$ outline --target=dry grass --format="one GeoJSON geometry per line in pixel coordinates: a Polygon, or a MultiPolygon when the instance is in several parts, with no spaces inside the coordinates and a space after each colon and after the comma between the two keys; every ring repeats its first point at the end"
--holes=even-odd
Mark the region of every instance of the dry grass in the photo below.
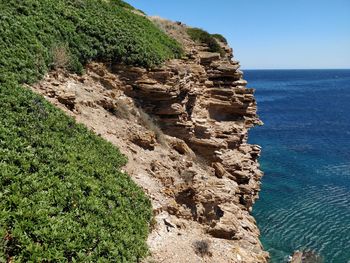
{"type": "Polygon", "coordinates": [[[64,69],[68,66],[70,59],[69,55],[68,54],[66,45],[57,45],[53,47],[51,53],[52,51],[53,63],[53,67],[56,69],[64,69]]]}
{"type": "Polygon", "coordinates": [[[174,38],[178,41],[184,46],[187,46],[191,41],[191,40],[187,33],[187,26],[181,23],[168,20],[162,18],[157,16],[152,16],[154,17],[149,17],[152,22],[159,28],[163,31],[170,36],[174,38]]]}
{"type": "Polygon", "coordinates": [[[157,225],[157,222],[155,218],[155,215],[153,214],[149,224],[149,231],[152,232],[156,229],[157,225]]]}
{"type": "Polygon", "coordinates": [[[202,257],[206,256],[210,256],[213,254],[210,251],[210,241],[208,240],[198,240],[193,243],[194,251],[195,249],[196,254],[202,257]]]}
{"type": "Polygon", "coordinates": [[[167,146],[167,142],[164,134],[160,128],[155,124],[153,120],[142,108],[138,108],[138,118],[139,122],[141,125],[149,130],[153,131],[155,133],[157,141],[162,145],[165,146],[167,146]]]}
{"type": "Polygon", "coordinates": [[[113,112],[112,112],[116,117],[124,119],[130,120],[131,116],[131,112],[126,102],[120,99],[115,103],[115,107],[113,108],[113,112]]]}

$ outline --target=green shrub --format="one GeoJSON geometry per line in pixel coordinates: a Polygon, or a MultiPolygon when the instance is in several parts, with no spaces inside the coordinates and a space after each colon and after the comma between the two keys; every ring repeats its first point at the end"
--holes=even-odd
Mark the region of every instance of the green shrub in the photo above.
{"type": "Polygon", "coordinates": [[[151,218],[150,202],[126,174],[120,172],[120,167],[125,164],[126,158],[112,145],[90,132],[83,125],[78,125],[61,111],[52,106],[41,97],[15,84],[0,87],[0,234],[0,262],[64,262],[68,261],[87,262],[135,262],[147,253],[146,239],[148,232],[148,223],[151,218]]]}
{"type": "Polygon", "coordinates": [[[223,35],[219,34],[212,34],[212,38],[213,37],[226,44],[228,44],[227,40],[223,35]]]}
{"type": "Polygon", "coordinates": [[[187,31],[188,34],[191,38],[193,40],[200,43],[205,44],[206,44],[211,52],[217,52],[222,54],[225,52],[224,51],[220,46],[216,40],[212,35],[205,31],[199,28],[188,28],[187,31]]]}
{"type": "Polygon", "coordinates": [[[112,0],[114,3],[124,8],[131,10],[136,10],[134,7],[127,3],[121,0],[112,0]]]}
{"type": "Polygon", "coordinates": [[[60,46],[65,46],[70,57],[69,69],[80,72],[87,61],[95,60],[124,63],[148,67],[154,66],[167,59],[181,56],[182,50],[179,44],[161,31],[146,18],[135,14],[125,7],[129,6],[120,0],[107,1],[103,0],[77,0],[73,1],[63,0],[28,0],[24,1],[14,0],[0,2],[0,81],[4,82],[4,78],[14,78],[22,83],[35,81],[51,68],[53,64],[53,47],[60,46]]]}
{"type": "Polygon", "coordinates": [[[117,4],[120,6],[130,10],[138,11],[140,13],[144,15],[145,15],[147,14],[143,11],[139,9],[134,8],[134,7],[127,3],[121,0],[112,0],[117,4]]]}

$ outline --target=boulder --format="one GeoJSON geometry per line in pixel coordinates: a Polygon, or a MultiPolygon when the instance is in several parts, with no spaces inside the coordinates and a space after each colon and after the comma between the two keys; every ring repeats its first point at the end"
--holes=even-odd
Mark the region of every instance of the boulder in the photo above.
{"type": "Polygon", "coordinates": [[[145,131],[132,131],[130,137],[130,141],[144,149],[149,150],[154,150],[156,143],[156,137],[154,133],[155,132],[143,130],[145,131]]]}
{"type": "Polygon", "coordinates": [[[183,155],[186,155],[194,157],[195,155],[191,149],[183,140],[172,137],[170,138],[172,138],[169,144],[174,149],[179,153],[183,155]]]}
{"type": "Polygon", "coordinates": [[[206,52],[201,52],[199,53],[200,63],[206,65],[204,64],[209,64],[214,61],[216,61],[220,59],[220,53],[206,52]]]}
{"type": "Polygon", "coordinates": [[[216,238],[226,239],[230,240],[234,239],[237,232],[237,228],[235,226],[231,225],[223,224],[219,222],[219,223],[214,226],[209,228],[208,231],[209,234],[216,238]]]}
{"type": "Polygon", "coordinates": [[[76,96],[75,92],[68,91],[66,92],[62,91],[57,94],[57,100],[61,103],[65,105],[70,108],[74,107],[76,98],[76,96]]]}
{"type": "Polygon", "coordinates": [[[227,172],[221,163],[217,162],[216,162],[212,164],[212,166],[215,170],[215,175],[219,178],[225,177],[223,176],[226,175],[227,172]]]}

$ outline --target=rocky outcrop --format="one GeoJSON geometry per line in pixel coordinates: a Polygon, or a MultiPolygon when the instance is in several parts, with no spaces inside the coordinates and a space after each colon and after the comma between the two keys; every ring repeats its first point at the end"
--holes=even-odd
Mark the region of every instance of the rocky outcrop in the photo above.
{"type": "MultiPolygon", "coordinates": [[[[86,67],[86,75],[80,76],[63,72],[53,72],[43,81],[31,88],[36,91],[99,134],[119,147],[130,158],[126,170],[151,198],[155,215],[155,229],[148,238],[153,260],[164,262],[267,262],[268,255],[262,248],[256,223],[250,212],[259,192],[262,173],[259,169],[258,158],[260,154],[260,146],[247,144],[248,131],[252,126],[262,124],[256,113],[257,108],[253,89],[248,88],[239,67],[239,62],[234,60],[232,49],[220,42],[225,54],[207,52],[208,48],[193,42],[186,38],[183,44],[186,50],[186,58],[168,61],[159,68],[147,69],[118,64],[106,66],[100,63],[92,63],[86,67]],[[206,249],[211,249],[210,253],[199,253],[195,251],[199,244],[205,244],[206,249]]],[[[176,27],[185,27],[177,23],[176,27]]]]}
{"type": "MultiPolygon", "coordinates": [[[[184,140],[195,153],[205,159],[209,166],[214,167],[216,174],[221,180],[228,179],[237,184],[234,196],[238,197],[240,204],[250,210],[260,188],[260,179],[263,173],[259,172],[257,159],[260,153],[260,146],[247,145],[247,133],[249,128],[261,123],[256,114],[256,102],[253,94],[254,90],[245,87],[247,82],[242,79],[243,74],[239,69],[239,63],[233,59],[232,49],[221,43],[226,51],[226,56],[205,51],[205,48],[193,45],[186,60],[173,60],[166,63],[163,67],[151,70],[146,70],[118,65],[114,66],[113,70],[130,88],[126,93],[140,104],[150,114],[155,117],[164,132],[169,135],[184,140]]],[[[89,69],[94,70],[93,64],[89,69]]]]}
{"type": "Polygon", "coordinates": [[[313,250],[309,250],[301,251],[298,250],[294,252],[292,256],[290,256],[288,262],[295,263],[323,263],[324,261],[324,259],[318,254],[314,251],[313,250]]]}

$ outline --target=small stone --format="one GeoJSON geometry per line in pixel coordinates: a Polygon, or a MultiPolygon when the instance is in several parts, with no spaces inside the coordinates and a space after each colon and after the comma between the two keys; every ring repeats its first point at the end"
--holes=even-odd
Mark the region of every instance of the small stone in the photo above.
{"type": "Polygon", "coordinates": [[[142,148],[149,150],[154,150],[156,143],[156,138],[154,132],[148,131],[142,131],[144,132],[138,131],[134,131],[131,135],[130,141],[139,146],[142,148]]]}
{"type": "Polygon", "coordinates": [[[219,178],[221,178],[227,173],[222,164],[218,162],[216,162],[212,164],[212,166],[215,170],[215,175],[219,178]]]}

